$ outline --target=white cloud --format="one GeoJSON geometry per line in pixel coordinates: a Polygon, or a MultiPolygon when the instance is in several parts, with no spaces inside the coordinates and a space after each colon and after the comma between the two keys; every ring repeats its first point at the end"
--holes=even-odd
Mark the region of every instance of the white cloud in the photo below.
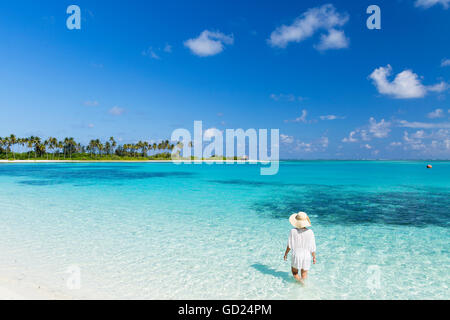
{"type": "Polygon", "coordinates": [[[327,137],[322,137],[319,141],[319,142],[323,148],[327,148],[329,144],[329,138],[327,137]]]}
{"type": "Polygon", "coordinates": [[[290,150],[290,152],[295,151],[300,152],[304,152],[308,153],[313,152],[321,152],[325,151],[328,147],[329,143],[329,138],[324,136],[320,138],[315,140],[316,141],[307,142],[299,140],[296,140],[295,143],[290,150]]]}
{"type": "Polygon", "coordinates": [[[429,91],[436,92],[441,92],[445,91],[448,87],[447,83],[443,82],[441,82],[435,85],[427,86],[427,90],[429,91]]]}
{"type": "Polygon", "coordinates": [[[304,98],[300,96],[296,96],[292,94],[271,94],[270,97],[272,100],[277,101],[286,101],[291,102],[300,101],[304,100],[304,98]]]}
{"type": "Polygon", "coordinates": [[[115,106],[108,111],[108,112],[113,115],[117,116],[122,115],[125,111],[126,110],[117,106],[115,106]]]}
{"type": "Polygon", "coordinates": [[[425,148],[425,146],[420,139],[416,139],[413,137],[409,137],[409,135],[407,131],[405,131],[404,134],[403,139],[406,145],[405,148],[406,149],[410,148],[411,149],[416,150],[420,150],[425,148]]]}
{"type": "Polygon", "coordinates": [[[280,134],[281,142],[285,144],[290,144],[294,142],[294,140],[293,136],[286,135],[284,134],[280,134]]]}
{"type": "Polygon", "coordinates": [[[94,101],[96,100],[92,101],[86,101],[85,100],[84,105],[90,107],[95,107],[99,105],[98,101],[94,101]]]}
{"type": "Polygon", "coordinates": [[[302,115],[294,120],[294,122],[301,122],[305,123],[307,122],[306,118],[307,116],[307,110],[302,110],[302,115]]]}
{"type": "Polygon", "coordinates": [[[313,143],[308,143],[300,141],[297,141],[297,144],[295,148],[296,151],[311,152],[313,151],[312,144],[313,143]]]}
{"type": "Polygon", "coordinates": [[[421,129],[419,128],[426,129],[431,129],[435,128],[439,129],[441,128],[443,129],[450,128],[450,122],[434,123],[414,122],[409,122],[405,120],[399,120],[398,122],[398,126],[408,128],[414,128],[421,129]]]}
{"type": "Polygon", "coordinates": [[[347,142],[345,143],[352,142],[356,142],[358,141],[355,137],[357,133],[356,131],[351,131],[349,135],[349,137],[345,138],[343,138],[342,142],[347,142]]]}
{"type": "Polygon", "coordinates": [[[372,116],[369,120],[369,131],[374,137],[379,138],[384,138],[388,136],[389,135],[391,123],[387,122],[383,119],[379,122],[377,123],[375,119],[372,116]]]}
{"type": "Polygon", "coordinates": [[[268,43],[273,47],[285,48],[290,42],[300,42],[311,37],[319,30],[328,30],[328,36],[323,36],[319,45],[318,48],[323,46],[323,50],[332,48],[334,49],[341,48],[343,44],[342,40],[343,34],[338,35],[337,32],[342,32],[337,30],[333,30],[337,27],[341,27],[346,24],[349,18],[348,14],[338,13],[332,4],[326,4],[322,6],[309,9],[300,16],[296,18],[291,25],[283,25],[275,29],[271,34],[268,43]]]}
{"type": "Polygon", "coordinates": [[[415,132],[412,136],[414,138],[419,139],[423,139],[425,136],[425,131],[423,130],[419,130],[415,132]]]}
{"type": "Polygon", "coordinates": [[[366,130],[360,130],[361,139],[364,141],[370,141],[371,139],[369,135],[366,130]]]}
{"type": "Polygon", "coordinates": [[[332,120],[341,119],[345,119],[345,117],[344,116],[330,115],[324,115],[319,117],[321,118],[319,119],[324,120],[332,120]]]}
{"type": "Polygon", "coordinates": [[[88,128],[94,128],[95,126],[95,125],[91,123],[92,124],[88,124],[88,128]]]}
{"type": "Polygon", "coordinates": [[[327,35],[323,34],[321,35],[321,39],[319,44],[315,46],[317,50],[324,51],[330,49],[338,49],[347,48],[349,45],[349,40],[345,35],[344,31],[342,31],[334,29],[330,29],[328,34],[327,35]]]}
{"type": "Polygon", "coordinates": [[[164,55],[164,53],[168,53],[167,54],[172,52],[172,46],[168,44],[167,43],[164,47],[164,48],[161,49],[161,47],[156,48],[150,47],[142,52],[142,55],[145,56],[149,57],[156,60],[160,60],[161,59],[161,55],[164,55]]]}
{"type": "Polygon", "coordinates": [[[307,114],[308,114],[307,110],[302,110],[302,112],[301,116],[296,118],[292,120],[284,120],[285,123],[292,122],[299,122],[306,123],[308,122],[306,118],[307,118],[307,114]]]}
{"type": "Polygon", "coordinates": [[[443,59],[441,63],[441,67],[443,67],[450,66],[450,59],[443,59]]]}
{"type": "Polygon", "coordinates": [[[391,141],[390,146],[395,147],[399,147],[403,144],[400,142],[392,142],[391,141]]]}
{"type": "Polygon", "coordinates": [[[97,107],[98,105],[98,101],[94,100],[95,101],[85,101],[84,104],[86,107],[97,107]]]}
{"type": "Polygon", "coordinates": [[[145,56],[149,57],[153,59],[159,60],[161,59],[159,55],[154,51],[152,47],[147,48],[149,49],[143,51],[142,54],[144,56],[145,56]]]}
{"type": "Polygon", "coordinates": [[[366,145],[363,145],[363,147],[370,150],[371,148],[372,150],[372,146],[368,144],[364,144],[366,145]]]}
{"type": "Polygon", "coordinates": [[[428,91],[440,92],[444,91],[447,87],[446,83],[442,82],[431,86],[426,86],[422,84],[417,74],[414,73],[410,70],[405,70],[395,76],[394,80],[391,82],[388,78],[392,72],[392,67],[388,64],[387,67],[380,67],[374,70],[373,73],[369,76],[373,81],[379,93],[391,96],[401,99],[418,98],[424,97],[428,91]]]}
{"type": "Polygon", "coordinates": [[[224,50],[224,46],[233,44],[234,40],[233,35],[226,35],[220,32],[213,32],[208,30],[204,30],[197,38],[190,39],[184,42],[184,45],[190,49],[192,53],[198,56],[203,57],[212,56],[218,54],[224,50]]]}
{"type": "Polygon", "coordinates": [[[444,111],[441,109],[437,109],[427,114],[427,117],[431,119],[444,117],[444,111]]]}
{"type": "Polygon", "coordinates": [[[405,131],[403,136],[404,144],[404,149],[406,150],[410,149],[411,150],[420,151],[428,156],[432,155],[441,154],[449,155],[448,151],[450,151],[450,130],[446,129],[440,129],[437,131],[433,131],[426,133],[423,129],[411,134],[405,131]]]}
{"type": "Polygon", "coordinates": [[[416,0],[415,5],[417,7],[429,8],[437,4],[438,4],[442,5],[445,9],[449,8],[450,2],[450,0],[416,0]]]}
{"type": "Polygon", "coordinates": [[[364,129],[358,128],[350,132],[349,136],[342,139],[342,142],[351,143],[359,141],[358,136],[363,141],[369,141],[373,138],[387,138],[391,130],[391,123],[383,119],[378,123],[372,116],[369,120],[369,125],[364,127],[364,129]]]}
{"type": "Polygon", "coordinates": [[[166,44],[163,50],[164,52],[171,53],[172,51],[172,46],[168,44],[166,44]]]}

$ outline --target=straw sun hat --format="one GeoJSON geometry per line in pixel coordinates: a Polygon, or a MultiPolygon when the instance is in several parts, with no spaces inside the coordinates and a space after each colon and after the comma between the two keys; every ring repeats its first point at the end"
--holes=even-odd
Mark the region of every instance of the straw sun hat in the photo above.
{"type": "Polygon", "coordinates": [[[289,219],[289,221],[295,228],[299,228],[299,229],[312,226],[310,220],[308,216],[305,212],[297,212],[299,213],[292,214],[289,219]]]}

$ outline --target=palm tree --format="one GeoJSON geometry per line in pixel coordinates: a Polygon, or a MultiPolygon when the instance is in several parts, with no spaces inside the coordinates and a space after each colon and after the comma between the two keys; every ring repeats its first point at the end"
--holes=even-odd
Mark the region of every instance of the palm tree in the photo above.
{"type": "Polygon", "coordinates": [[[72,152],[76,144],[74,140],[74,138],[70,137],[71,138],[67,137],[64,140],[64,160],[66,157],[66,153],[70,153],[69,154],[70,159],[72,156],[72,152]]]}
{"type": "Polygon", "coordinates": [[[64,156],[64,160],[66,157],[66,152],[67,146],[69,139],[66,137],[63,142],[63,148],[64,156]]]}
{"type": "Polygon", "coordinates": [[[6,155],[7,156],[6,144],[7,146],[6,138],[1,138],[0,136],[0,145],[2,149],[2,151],[4,151],[6,155]]]}
{"type": "Polygon", "coordinates": [[[101,159],[103,148],[104,150],[104,147],[100,140],[98,138],[96,141],[96,145],[99,152],[100,157],[101,159]]]}
{"type": "Polygon", "coordinates": [[[20,140],[19,138],[19,143],[22,147],[22,149],[27,146],[28,139],[26,138],[21,138],[20,140]]]}
{"type": "Polygon", "coordinates": [[[132,151],[133,145],[131,144],[127,144],[126,147],[127,153],[128,151],[128,156],[132,156],[132,151]]]}
{"type": "Polygon", "coordinates": [[[108,140],[105,144],[105,151],[107,155],[110,155],[111,153],[111,145],[109,141],[108,140]]]}
{"type": "Polygon", "coordinates": [[[92,156],[95,151],[95,149],[96,145],[95,140],[90,140],[88,147],[87,147],[90,152],[91,158],[92,156]]]}
{"type": "Polygon", "coordinates": [[[15,135],[13,134],[11,134],[9,138],[10,147],[11,146],[12,146],[12,150],[14,161],[15,159],[15,154],[14,149],[15,143],[16,145],[18,141],[15,135]]]}
{"type": "Polygon", "coordinates": [[[6,156],[7,160],[9,159],[8,156],[8,154],[10,150],[10,139],[9,137],[5,137],[4,140],[4,145],[6,148],[6,156]]]}
{"type": "Polygon", "coordinates": [[[112,148],[111,152],[114,153],[114,149],[117,145],[116,141],[115,141],[114,137],[111,136],[109,139],[109,141],[111,145],[112,148]]]}
{"type": "Polygon", "coordinates": [[[145,152],[145,157],[149,156],[148,155],[148,152],[151,147],[150,143],[148,142],[144,142],[145,152]]]}
{"type": "Polygon", "coordinates": [[[72,154],[74,150],[75,152],[76,144],[76,143],[73,137],[71,137],[68,139],[69,153],[70,159],[72,159],[72,154]]]}
{"type": "Polygon", "coordinates": [[[63,149],[63,145],[64,146],[62,141],[58,141],[57,143],[58,153],[58,160],[60,159],[61,149],[63,149]]]}
{"type": "Polygon", "coordinates": [[[42,151],[41,138],[39,137],[34,137],[33,142],[34,149],[35,155],[35,160],[37,157],[38,152],[39,154],[40,155],[42,151]]]}
{"type": "Polygon", "coordinates": [[[28,150],[28,160],[30,160],[31,154],[32,148],[33,150],[34,136],[32,136],[28,138],[27,137],[26,142],[28,150]]]}
{"type": "MultiPolygon", "coordinates": [[[[48,137],[47,141],[48,141],[47,145],[47,149],[50,150],[50,153],[54,153],[52,152],[54,148],[53,143],[53,139],[52,137],[48,137]]],[[[47,160],[49,157],[49,153],[48,155],[49,151],[47,154],[47,160]]]]}
{"type": "MultiPolygon", "coordinates": [[[[50,144],[50,140],[48,139],[44,141],[43,145],[47,148],[50,144]]],[[[47,152],[47,161],[49,159],[49,155],[47,152]]]]}
{"type": "MultiPolygon", "coordinates": [[[[56,138],[52,137],[49,138],[50,143],[49,145],[49,149],[52,150],[52,151],[58,147],[58,140],[56,138]]],[[[51,153],[53,154],[52,158],[54,159],[55,152],[51,153]]]]}
{"type": "Polygon", "coordinates": [[[139,141],[136,146],[137,149],[141,149],[142,155],[142,157],[145,157],[147,150],[148,144],[147,142],[139,141]]]}

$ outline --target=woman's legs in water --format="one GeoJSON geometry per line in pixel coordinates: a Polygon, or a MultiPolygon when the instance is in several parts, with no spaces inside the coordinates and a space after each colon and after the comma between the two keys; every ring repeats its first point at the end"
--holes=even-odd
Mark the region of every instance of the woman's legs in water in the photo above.
{"type": "Polygon", "coordinates": [[[308,272],[307,270],[303,270],[302,268],[301,273],[301,277],[304,282],[307,278],[307,274],[308,272]]]}
{"type": "Polygon", "coordinates": [[[298,269],[297,269],[293,267],[291,267],[291,269],[293,276],[295,279],[296,280],[302,283],[303,283],[303,282],[298,273],[298,269]]]}

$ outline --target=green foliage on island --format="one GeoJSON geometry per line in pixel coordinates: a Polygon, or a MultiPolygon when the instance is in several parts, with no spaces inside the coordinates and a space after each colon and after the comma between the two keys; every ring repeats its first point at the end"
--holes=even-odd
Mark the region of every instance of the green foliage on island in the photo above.
{"type": "Polygon", "coordinates": [[[53,137],[44,140],[38,137],[19,138],[12,134],[8,137],[0,137],[0,159],[13,160],[67,160],[90,161],[94,160],[103,161],[131,161],[154,160],[170,160],[172,151],[175,147],[175,144],[170,144],[168,140],[162,141],[158,143],[150,143],[143,141],[133,144],[126,144],[118,145],[113,136],[103,143],[98,139],[90,141],[88,145],[83,145],[72,138],[66,138],[61,141],[53,137]],[[22,152],[16,152],[19,146],[22,152]]]}

